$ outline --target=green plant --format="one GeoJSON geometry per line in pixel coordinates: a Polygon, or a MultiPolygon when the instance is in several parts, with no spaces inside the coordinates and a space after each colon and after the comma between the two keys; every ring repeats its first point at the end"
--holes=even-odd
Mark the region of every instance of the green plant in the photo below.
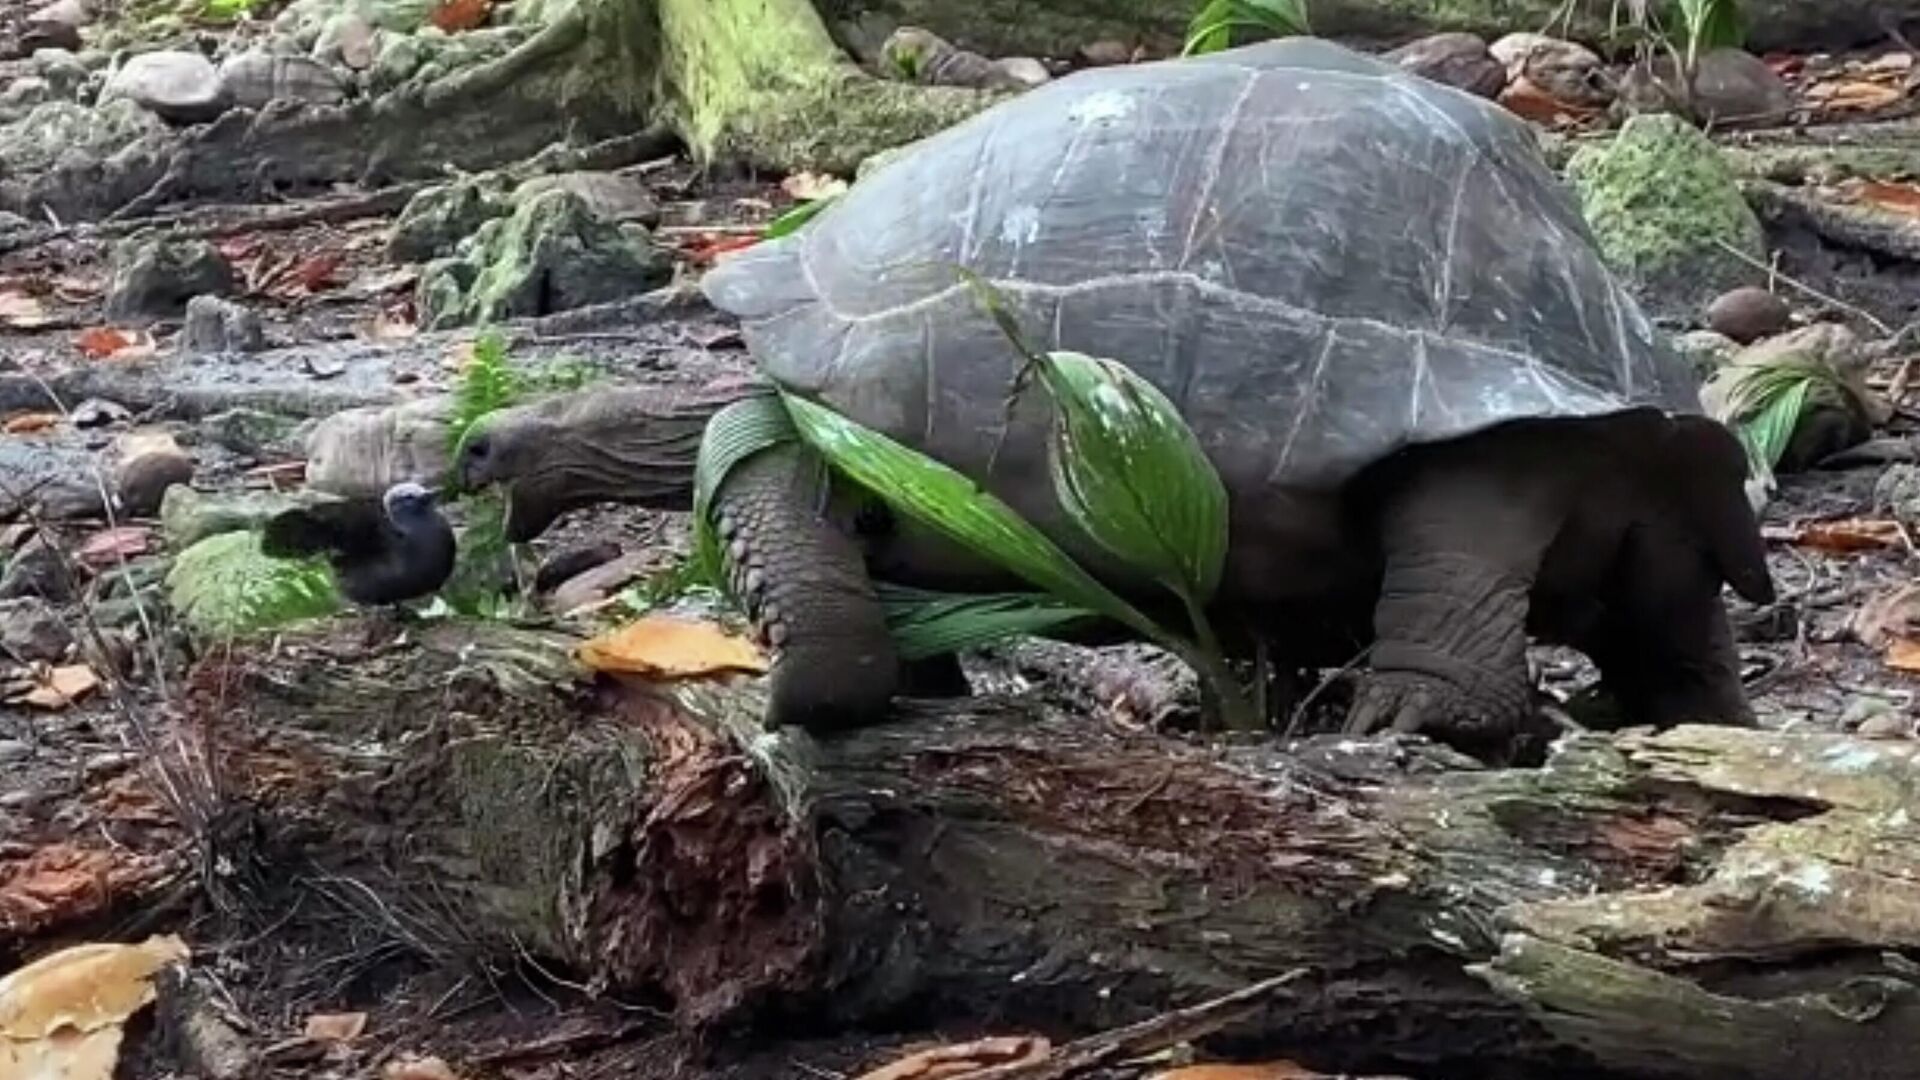
{"type": "Polygon", "coordinates": [[[1666,52],[1677,73],[1677,89],[1690,106],[1700,55],[1715,48],[1743,46],[1747,32],[1739,0],[1671,0],[1657,7],[1654,0],[1613,0],[1611,18],[1614,40],[1632,43],[1635,54],[1634,66],[1649,77],[1654,52],[1666,52]]]}
{"type": "Polygon", "coordinates": [[[1735,375],[1726,395],[1721,421],[1731,424],[1747,449],[1754,476],[1765,477],[1777,466],[1808,406],[1822,400],[1845,403],[1854,393],[1837,372],[1825,364],[1792,355],[1763,365],[1755,365],[1735,375]]]}
{"type": "Polygon", "coordinates": [[[794,232],[840,198],[840,193],[816,199],[800,201],[770,221],[763,231],[763,237],[768,240],[780,238],[794,232]]]}
{"type": "Polygon", "coordinates": [[[1311,33],[1306,0],[1207,0],[1190,20],[1182,55],[1197,55],[1221,51],[1233,46],[1237,31],[1249,30],[1268,36],[1289,36],[1311,33]]]}
{"type": "MultiPolygon", "coordinates": [[[[455,613],[471,617],[501,619],[516,617],[523,605],[519,597],[503,593],[497,585],[504,570],[517,569],[517,553],[505,536],[505,502],[495,493],[462,492],[457,498],[467,518],[460,532],[454,572],[439,592],[439,598],[455,613]]],[[[554,375],[563,386],[576,372],[556,361],[551,372],[522,373],[512,366],[504,336],[490,328],[478,337],[454,391],[454,402],[447,435],[451,458],[457,461],[483,418],[518,403],[530,392],[546,389],[545,377],[554,375]]]]}
{"type": "Polygon", "coordinates": [[[481,419],[518,401],[526,390],[523,380],[510,364],[505,339],[497,330],[489,329],[481,334],[474,343],[470,359],[462,372],[454,393],[453,413],[449,422],[448,449],[457,461],[467,441],[481,419]]]}
{"type": "Polygon", "coordinates": [[[203,0],[200,9],[202,16],[210,20],[220,22],[232,22],[250,16],[257,4],[257,0],[203,0]]]}

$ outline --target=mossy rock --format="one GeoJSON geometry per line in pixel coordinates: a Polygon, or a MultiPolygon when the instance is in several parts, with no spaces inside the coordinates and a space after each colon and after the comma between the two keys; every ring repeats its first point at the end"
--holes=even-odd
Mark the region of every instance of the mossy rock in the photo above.
{"type": "Polygon", "coordinates": [[[27,175],[49,170],[58,162],[77,154],[104,159],[127,148],[144,136],[164,139],[166,127],[155,115],[128,100],[116,99],[93,108],[65,101],[53,101],[40,104],[12,123],[0,125],[0,160],[7,175],[27,175]]]}
{"type": "Polygon", "coordinates": [[[1568,163],[1567,174],[1606,260],[1657,315],[1689,314],[1712,297],[1755,278],[1752,260],[1764,264],[1765,246],[1761,223],[1744,199],[1733,172],[1713,143],[1691,124],[1670,114],[1634,116],[1608,144],[1580,149],[1568,163]]]}
{"type": "Polygon", "coordinates": [[[639,294],[667,283],[672,263],[641,225],[609,223],[597,217],[582,199],[568,191],[550,190],[521,201],[510,217],[489,221],[465,244],[456,260],[436,260],[423,270],[417,299],[429,328],[482,323],[550,313],[639,294]]]}
{"type": "Polygon", "coordinates": [[[503,183],[489,176],[475,176],[424,189],[411,198],[396,219],[388,244],[388,255],[399,261],[421,262],[453,254],[462,240],[472,235],[485,224],[509,212],[508,193],[503,183]]]}
{"type": "Polygon", "coordinates": [[[322,562],[275,559],[261,551],[259,532],[244,530],[217,533],[199,541],[179,555],[165,579],[172,608],[194,633],[209,638],[232,638],[336,612],[343,605],[329,569],[322,562]]]}

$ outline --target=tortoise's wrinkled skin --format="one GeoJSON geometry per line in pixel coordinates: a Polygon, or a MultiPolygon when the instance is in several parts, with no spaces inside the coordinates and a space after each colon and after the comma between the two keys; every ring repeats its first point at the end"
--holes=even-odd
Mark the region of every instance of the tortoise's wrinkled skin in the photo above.
{"type": "MultiPolygon", "coordinates": [[[[1530,635],[1585,650],[1633,722],[1750,722],[1720,595],[1724,582],[1752,601],[1772,597],[1757,526],[1744,494],[1745,452],[1728,430],[1698,414],[1698,384],[1606,270],[1569,197],[1538,158],[1526,127],[1497,107],[1321,41],[1290,39],[1190,60],[1083,72],[1022,96],[921,144],[869,176],[804,230],[721,263],[703,283],[715,305],[736,316],[763,375],[957,467],[1014,507],[1111,586],[1151,607],[1166,597],[1079,534],[1055,501],[1046,457],[1047,403],[1038,391],[1006,404],[1020,358],[951,269],[960,263],[995,284],[1037,345],[1115,358],[1158,385],[1177,405],[1228,488],[1233,536],[1213,615],[1241,647],[1260,639],[1283,665],[1334,666],[1371,647],[1349,730],[1427,730],[1489,755],[1533,709],[1524,651],[1530,635]]],[[[1023,584],[909,524],[876,514],[793,446],[766,452],[716,493],[735,585],[777,650],[769,718],[818,730],[876,722],[899,687],[898,663],[871,601],[871,579],[947,589],[1019,589],[1023,584]]],[[[496,447],[524,441],[510,417],[494,427],[496,447]]]]}

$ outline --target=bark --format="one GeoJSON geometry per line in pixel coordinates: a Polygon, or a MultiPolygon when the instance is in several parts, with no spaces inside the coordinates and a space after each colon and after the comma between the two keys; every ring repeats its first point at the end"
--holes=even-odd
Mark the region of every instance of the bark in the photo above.
{"type": "Polygon", "coordinates": [[[1310,970],[1227,1036],[1238,1047],[1303,1054],[1324,1067],[1470,1076],[1885,1078],[1908,1075],[1920,1035],[1919,969],[1901,954],[1920,947],[1920,843],[1907,817],[1920,783],[1920,744],[1705,728],[1566,739],[1543,770],[1484,770],[1420,742],[1201,745],[1001,699],[909,708],[898,723],[827,743],[758,733],[758,683],[570,686],[561,641],[498,627],[436,624],[410,650],[372,654],[341,631],[212,656],[196,672],[179,743],[211,764],[207,819],[250,824],[214,833],[245,899],[282,914],[301,880],[360,881],[397,937],[440,957],[527,950],[599,987],[662,994],[687,1024],[758,1021],[774,1033],[841,1025],[981,1023],[1059,1035],[1124,1024],[1302,966],[1310,970]]]}
{"type": "MultiPolygon", "coordinates": [[[[1187,22],[1199,4],[1144,0],[985,0],[963,4],[940,0],[820,0],[820,6],[848,46],[870,55],[895,25],[926,27],[956,43],[990,55],[1070,56],[1080,47],[1103,38],[1141,44],[1158,53],[1178,50],[1187,22]]],[[[1495,38],[1510,31],[1551,29],[1595,43],[1607,38],[1610,0],[1351,0],[1310,0],[1307,6],[1315,33],[1394,42],[1445,30],[1466,30],[1495,38]]],[[[1743,0],[1751,46],[1758,49],[1853,45],[1885,40],[1888,29],[1920,18],[1920,3],[1912,0],[1743,0]]]]}

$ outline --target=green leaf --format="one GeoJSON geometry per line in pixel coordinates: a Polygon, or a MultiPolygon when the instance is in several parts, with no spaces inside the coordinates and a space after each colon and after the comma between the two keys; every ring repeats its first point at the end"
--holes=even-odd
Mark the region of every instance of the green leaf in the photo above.
{"type": "Polygon", "coordinates": [[[1016,637],[1039,634],[1098,618],[1095,612],[1065,603],[1045,594],[1007,593],[973,595],[944,593],[879,583],[875,586],[887,614],[889,627],[902,659],[913,660],[956,653],[1016,637]]]}
{"type": "Polygon", "coordinates": [[[475,340],[470,361],[462,373],[454,394],[454,406],[448,434],[449,450],[457,460],[480,420],[489,414],[514,404],[523,396],[526,386],[510,364],[504,337],[496,330],[488,330],[475,340]]]}
{"type": "Polygon", "coordinates": [[[766,226],[763,233],[765,239],[776,239],[793,233],[841,197],[837,194],[823,198],[800,202],[774,218],[766,226]]]}
{"type": "Polygon", "coordinates": [[[1189,24],[1183,55],[1197,55],[1221,51],[1231,47],[1235,30],[1251,30],[1266,36],[1290,36],[1311,33],[1306,0],[1209,0],[1196,13],[1189,24]]]}
{"type": "Polygon", "coordinates": [[[1737,0],[1675,0],[1679,18],[1668,20],[1677,24],[1685,36],[1690,61],[1703,51],[1724,47],[1736,48],[1744,45],[1746,34],[1743,16],[1737,0]]]}
{"type": "Polygon", "coordinates": [[[955,541],[998,562],[1028,582],[1068,604],[1101,613],[1157,641],[1166,639],[1164,630],[1097,581],[1012,508],[956,470],[812,401],[783,393],[786,408],[802,438],[821,453],[832,466],[900,512],[924,522],[955,541]]]}
{"type": "Polygon", "coordinates": [[[1788,383],[1750,417],[1740,422],[1738,432],[1753,457],[1769,471],[1776,467],[1790,442],[1807,403],[1813,384],[1811,380],[1802,378],[1788,383]]]}
{"type": "Polygon", "coordinates": [[[1119,363],[1071,352],[1055,352],[1046,355],[1040,370],[1057,409],[1048,451],[1056,496],[1082,530],[1129,566],[1140,569],[1192,604],[1205,605],[1218,587],[1228,542],[1228,501],[1223,483],[1173,403],[1152,384],[1119,363]]]}

